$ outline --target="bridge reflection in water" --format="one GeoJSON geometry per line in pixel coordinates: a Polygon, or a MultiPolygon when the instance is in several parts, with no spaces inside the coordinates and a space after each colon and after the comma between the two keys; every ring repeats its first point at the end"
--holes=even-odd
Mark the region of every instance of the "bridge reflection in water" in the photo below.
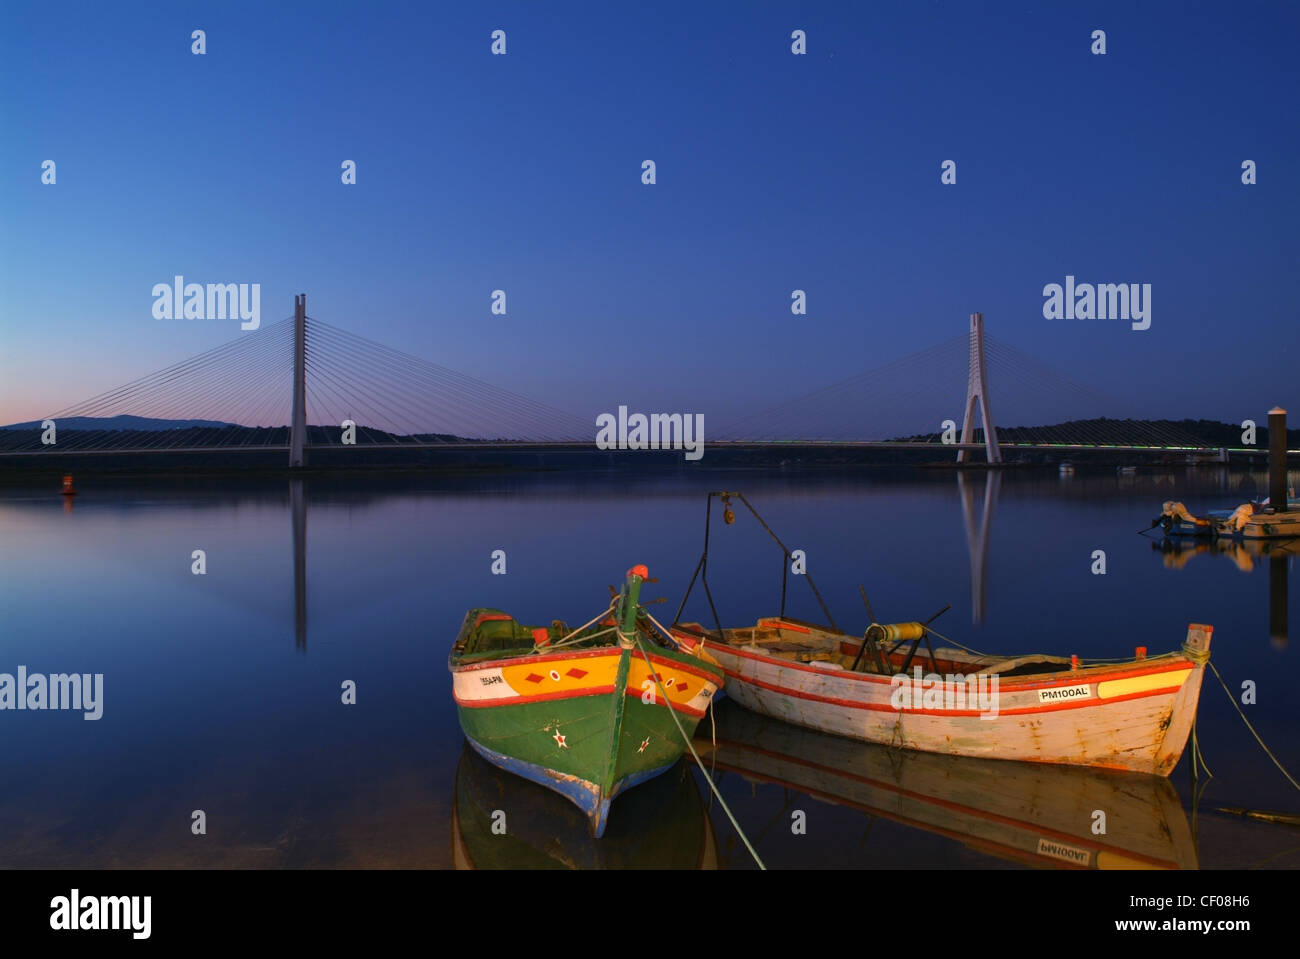
{"type": "MultiPolygon", "coordinates": [[[[1286,647],[1288,631],[1288,573],[1294,556],[1300,555],[1300,540],[1165,539],[1152,541],[1152,547],[1169,569],[1181,569],[1197,556],[1217,556],[1228,560],[1243,572],[1252,572],[1261,560],[1270,563],[1270,639],[1278,649],[1286,647]]],[[[988,603],[988,566],[993,523],[1003,480],[1000,470],[982,471],[982,479],[963,470],[955,475],[968,551],[971,592],[971,621],[978,626],[985,621],[988,603]]],[[[306,547],[307,527],[307,492],[302,477],[288,480],[294,579],[293,594],[295,646],[306,652],[308,619],[306,547]]],[[[1107,476],[1084,480],[1071,477],[1067,483],[1079,489],[1099,481],[1125,489],[1133,486],[1134,476],[1107,476]]],[[[1246,474],[1233,486],[1243,495],[1251,495],[1253,474],[1246,474]]],[[[73,497],[64,497],[64,511],[72,511],[73,497]]],[[[1147,477],[1159,486],[1162,476],[1147,477]]]]}
{"type": "Polygon", "coordinates": [[[976,493],[974,481],[968,478],[964,471],[957,474],[958,489],[961,502],[970,560],[972,611],[972,623],[979,624],[984,621],[986,601],[986,569],[988,557],[988,548],[994,510],[1000,490],[1001,473],[991,469],[986,475],[981,509],[977,509],[975,502],[976,493]]]}
{"type": "Polygon", "coordinates": [[[306,561],[306,510],[304,482],[300,477],[289,481],[294,570],[295,646],[305,653],[307,638],[306,561]]]}

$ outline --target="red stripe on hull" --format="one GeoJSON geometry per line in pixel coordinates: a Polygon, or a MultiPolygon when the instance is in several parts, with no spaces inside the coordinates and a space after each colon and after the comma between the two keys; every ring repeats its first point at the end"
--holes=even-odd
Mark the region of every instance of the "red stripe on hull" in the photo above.
{"type": "MultiPolygon", "coordinates": [[[[464,700],[453,695],[455,703],[466,708],[477,708],[507,705],[516,705],[607,694],[615,692],[615,686],[609,685],[582,689],[539,694],[522,695],[483,700],[464,700]]],[[[681,703],[672,703],[672,708],[679,712],[697,719],[702,718],[705,714],[705,710],[698,710],[681,703]]],[[[626,688],[625,695],[629,697],[641,698],[642,692],[626,688]]],[[[663,697],[656,694],[653,702],[646,705],[664,706],[663,697]]],[[[709,677],[710,684],[714,684],[714,677],[709,677]]]]}
{"type": "Polygon", "coordinates": [[[602,686],[538,694],[521,695],[484,700],[462,700],[453,693],[453,697],[458,705],[468,708],[474,708],[504,705],[519,705],[531,703],[608,694],[615,692],[615,685],[602,686]]]}

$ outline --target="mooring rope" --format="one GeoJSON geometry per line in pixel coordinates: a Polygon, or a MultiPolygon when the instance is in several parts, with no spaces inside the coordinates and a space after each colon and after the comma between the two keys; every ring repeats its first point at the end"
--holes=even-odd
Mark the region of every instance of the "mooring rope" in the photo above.
{"type": "MultiPolygon", "coordinates": [[[[556,642],[545,647],[539,647],[535,645],[530,654],[540,653],[544,648],[549,651],[569,643],[575,637],[583,630],[588,628],[613,611],[617,602],[611,602],[610,606],[605,610],[581,626],[573,630],[564,637],[556,642]]],[[[613,627],[593,635],[581,637],[581,640],[587,640],[606,633],[612,631],[613,627]]]]}
{"type": "Polygon", "coordinates": [[[1267,746],[1247,718],[1212,661],[1209,665],[1243,722],[1264,751],[1295,789],[1300,790],[1300,784],[1291,775],[1267,746]]]}
{"type": "Polygon", "coordinates": [[[1194,776],[1196,772],[1195,764],[1199,764],[1200,768],[1204,770],[1209,779],[1215,778],[1204,759],[1202,751],[1200,747],[1197,729],[1197,723],[1194,719],[1192,730],[1193,762],[1194,763],[1193,772],[1194,776]]]}
{"type": "MultiPolygon", "coordinates": [[[[1213,663],[1209,661],[1207,653],[1206,663],[1213,672],[1241,719],[1265,753],[1294,788],[1300,791],[1300,784],[1288,771],[1264,742],[1245,715],[1240,706],[1213,663]]],[[[1200,748],[1199,740],[1193,727],[1193,762],[1198,763],[1212,779],[1213,775],[1206,763],[1200,748]]],[[[962,645],[927,627],[931,633],[944,641],[967,652],[981,656],[989,655],[962,645]]],[[[1123,662],[1128,660],[1090,659],[1091,663],[1123,662]]]]}
{"type": "MultiPolygon", "coordinates": [[[[721,807],[746,848],[761,870],[766,870],[766,867],[726,803],[708,771],[700,759],[675,712],[670,699],[654,667],[644,649],[640,635],[635,637],[636,645],[664,699],[668,711],[693,758],[721,807]]],[[[642,609],[648,619],[671,639],[671,634],[646,611],[642,609]]]]}

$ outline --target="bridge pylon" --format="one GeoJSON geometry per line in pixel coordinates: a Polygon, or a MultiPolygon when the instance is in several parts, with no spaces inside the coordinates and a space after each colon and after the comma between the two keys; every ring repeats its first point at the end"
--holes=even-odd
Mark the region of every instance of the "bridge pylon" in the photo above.
{"type": "Polygon", "coordinates": [[[299,468],[305,465],[306,418],[305,403],[305,348],[306,326],[305,294],[295,295],[292,417],[290,439],[290,449],[289,464],[290,468],[299,468]]]}
{"type": "MultiPolygon", "coordinates": [[[[970,318],[970,355],[968,385],[961,438],[963,446],[973,441],[975,407],[978,400],[984,430],[987,462],[993,464],[1002,462],[987,389],[983,317],[983,313],[971,313],[970,318]]],[[[958,450],[957,463],[965,462],[968,450],[964,448],[958,450]]]]}

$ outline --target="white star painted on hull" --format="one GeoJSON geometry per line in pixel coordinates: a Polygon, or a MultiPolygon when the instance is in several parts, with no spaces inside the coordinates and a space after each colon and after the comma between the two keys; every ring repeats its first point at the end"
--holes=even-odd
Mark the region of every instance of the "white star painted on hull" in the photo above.
{"type": "Polygon", "coordinates": [[[566,737],[557,731],[553,737],[560,748],[567,748],[566,737]]]}

